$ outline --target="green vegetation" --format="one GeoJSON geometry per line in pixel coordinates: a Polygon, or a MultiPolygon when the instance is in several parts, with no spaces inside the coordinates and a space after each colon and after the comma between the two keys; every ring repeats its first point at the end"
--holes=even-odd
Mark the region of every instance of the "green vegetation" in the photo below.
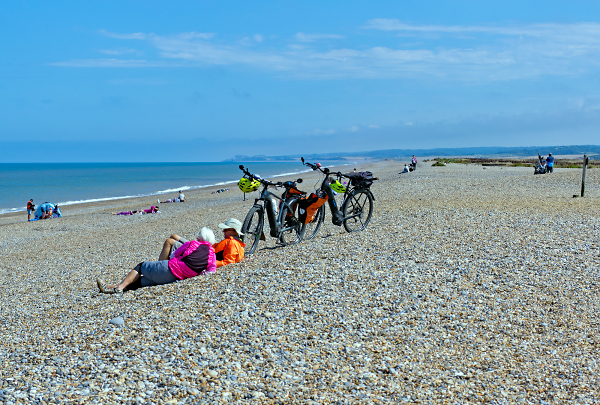
{"type": "Polygon", "coordinates": [[[471,163],[471,159],[465,158],[438,158],[435,160],[439,163],[446,163],[444,164],[453,163],[464,164],[471,163]]]}
{"type": "MultiPolygon", "coordinates": [[[[554,167],[557,168],[581,168],[583,167],[583,163],[581,164],[568,163],[556,164],[555,162],[554,167]]],[[[590,167],[589,165],[588,168],[590,167]]]]}
{"type": "MultiPolygon", "coordinates": [[[[533,167],[538,162],[537,158],[520,159],[502,158],[493,159],[487,158],[439,158],[431,159],[435,162],[431,166],[444,166],[449,163],[464,164],[477,164],[487,166],[522,167],[533,167]]],[[[555,168],[577,168],[581,169],[583,163],[581,159],[556,159],[554,165],[555,168]]],[[[600,159],[589,160],[588,169],[591,169],[595,167],[600,168],[600,159]]]]}

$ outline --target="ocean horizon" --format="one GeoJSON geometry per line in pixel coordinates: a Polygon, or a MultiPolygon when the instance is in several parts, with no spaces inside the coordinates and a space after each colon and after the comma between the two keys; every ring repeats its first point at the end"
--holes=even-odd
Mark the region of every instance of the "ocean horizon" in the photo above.
{"type": "MultiPolygon", "coordinates": [[[[0,214],[25,211],[27,201],[32,197],[36,206],[44,202],[51,202],[63,206],[76,204],[157,195],[171,194],[176,198],[178,190],[189,190],[217,186],[234,186],[243,175],[238,166],[242,164],[252,172],[266,178],[298,174],[311,170],[299,162],[198,162],[196,163],[42,163],[38,164],[26,163],[0,163],[0,214]]],[[[330,166],[350,163],[326,162],[330,166]]]]}

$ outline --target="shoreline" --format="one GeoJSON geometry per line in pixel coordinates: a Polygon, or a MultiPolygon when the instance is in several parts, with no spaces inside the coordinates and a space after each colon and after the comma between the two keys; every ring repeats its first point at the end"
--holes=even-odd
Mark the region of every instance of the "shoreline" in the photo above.
{"type": "MultiPolygon", "coordinates": [[[[236,184],[239,180],[239,177],[233,177],[240,173],[235,170],[236,174],[232,176],[231,169],[237,169],[238,164],[227,164],[229,170],[222,174],[223,178],[216,180],[214,175],[203,179],[211,184],[189,185],[185,185],[178,187],[161,183],[159,187],[147,186],[146,190],[129,195],[121,193],[116,195],[112,195],[78,199],[76,197],[66,201],[58,201],[62,198],[40,198],[39,201],[47,201],[58,204],[61,207],[83,204],[96,203],[100,203],[108,201],[129,200],[131,199],[175,194],[180,190],[185,192],[193,190],[210,189],[214,187],[226,188],[227,186],[236,184]],[[157,191],[147,191],[148,189],[157,191]]],[[[309,172],[309,168],[298,165],[295,171],[290,168],[272,168],[269,170],[284,170],[277,173],[269,175],[266,178],[277,178],[309,172]]],[[[25,205],[20,207],[10,207],[0,208],[0,216],[17,213],[26,213],[25,205]]],[[[258,163],[263,166],[258,169],[259,173],[269,167],[264,167],[265,162],[251,162],[246,164],[258,163]]],[[[349,165],[343,162],[336,162],[336,164],[329,167],[341,167],[349,165]]],[[[114,186],[107,191],[109,195],[111,190],[118,190],[114,186]]],[[[272,163],[276,165],[281,162],[266,162],[267,164],[272,163]]],[[[202,179],[196,179],[197,183],[202,183],[202,179]]],[[[201,166],[206,163],[200,162],[201,166]]]]}
{"type": "MultiPolygon", "coordinates": [[[[69,215],[77,215],[88,214],[97,210],[105,210],[108,208],[114,211],[123,210],[128,210],[127,207],[134,205],[141,207],[148,208],[152,205],[156,205],[158,199],[162,196],[170,194],[175,197],[178,191],[168,191],[170,192],[127,197],[112,197],[92,201],[76,202],[71,204],[59,203],[63,217],[50,220],[63,220],[69,215]]],[[[183,190],[186,197],[186,203],[174,203],[160,204],[161,208],[172,204],[176,205],[180,204],[184,205],[189,203],[189,197],[197,197],[224,188],[231,188],[227,194],[234,192],[240,192],[237,186],[238,179],[211,185],[202,186],[183,190]]],[[[0,214],[0,227],[6,225],[23,222],[27,222],[27,211],[24,207],[21,211],[13,211],[0,214]],[[22,218],[26,219],[23,221],[19,220],[22,218]]],[[[296,173],[283,173],[265,177],[271,179],[292,179],[309,175],[313,175],[313,171],[307,167],[307,170],[300,171],[296,173]]],[[[378,162],[366,162],[359,167],[367,167],[363,170],[378,162]]],[[[327,166],[332,168],[349,166],[350,164],[339,165],[327,166]]],[[[42,220],[43,223],[49,220],[42,220]]],[[[38,223],[41,221],[33,221],[38,223]]]]}
{"type": "MultiPolygon", "coordinates": [[[[135,196],[113,197],[109,197],[87,201],[76,202],[58,203],[63,214],[63,218],[53,218],[56,219],[63,219],[69,213],[78,213],[81,211],[87,212],[95,208],[112,207],[116,209],[131,204],[145,203],[156,204],[156,200],[163,196],[170,194],[176,196],[178,190],[183,190],[187,201],[188,195],[193,196],[226,188],[239,191],[237,187],[238,180],[229,180],[214,184],[189,188],[174,189],[170,191],[135,196]]],[[[24,208],[17,211],[11,211],[0,213],[0,226],[14,223],[16,218],[24,217],[27,223],[27,209],[24,208]]],[[[271,179],[302,177],[300,175],[312,174],[312,170],[309,168],[295,173],[282,173],[265,177],[271,179]]],[[[332,166],[325,166],[330,168],[348,166],[352,164],[339,164],[332,166]]],[[[366,162],[361,166],[368,166],[377,162],[366,162]]],[[[170,204],[179,204],[177,203],[167,203],[170,204]]]]}

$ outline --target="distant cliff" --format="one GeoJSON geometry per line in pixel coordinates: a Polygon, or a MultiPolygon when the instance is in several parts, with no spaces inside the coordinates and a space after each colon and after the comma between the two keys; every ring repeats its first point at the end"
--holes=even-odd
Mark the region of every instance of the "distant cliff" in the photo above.
{"type": "Polygon", "coordinates": [[[340,152],[336,153],[271,156],[259,155],[253,156],[237,155],[230,159],[223,160],[227,162],[244,162],[259,161],[263,162],[274,161],[299,161],[301,156],[313,160],[336,160],[336,161],[362,158],[369,159],[387,159],[409,157],[413,155],[420,156],[437,156],[441,157],[456,156],[502,156],[523,157],[536,156],[539,152],[543,155],[550,153],[557,155],[581,155],[586,154],[590,156],[600,157],[600,145],[572,145],[570,146],[543,146],[521,147],[478,147],[456,148],[414,149],[394,149],[358,152],[340,152]]]}

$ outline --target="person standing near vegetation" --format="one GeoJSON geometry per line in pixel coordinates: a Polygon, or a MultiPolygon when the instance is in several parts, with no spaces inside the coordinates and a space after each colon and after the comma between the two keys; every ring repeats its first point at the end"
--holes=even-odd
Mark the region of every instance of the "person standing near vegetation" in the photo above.
{"type": "Polygon", "coordinates": [[[553,171],[554,158],[550,152],[546,160],[547,170],[546,168],[546,173],[552,173],[553,171]]]}

